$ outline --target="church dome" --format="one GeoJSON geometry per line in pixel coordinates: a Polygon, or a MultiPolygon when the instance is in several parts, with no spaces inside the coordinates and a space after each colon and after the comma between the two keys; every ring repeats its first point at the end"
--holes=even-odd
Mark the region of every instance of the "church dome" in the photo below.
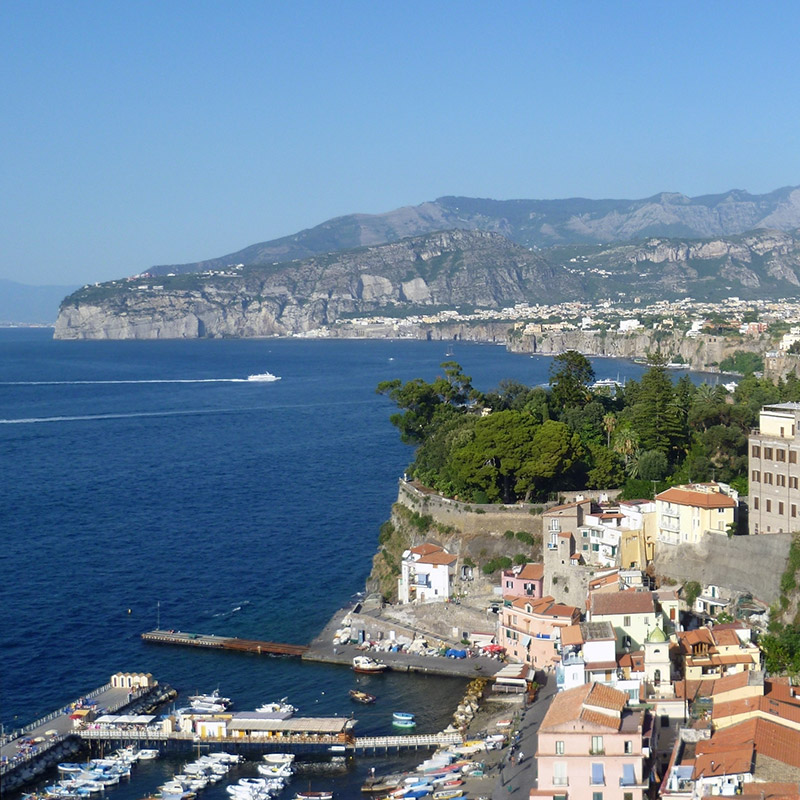
{"type": "Polygon", "coordinates": [[[647,638],[647,642],[654,643],[662,643],[667,641],[667,637],[661,627],[656,626],[647,638]]]}

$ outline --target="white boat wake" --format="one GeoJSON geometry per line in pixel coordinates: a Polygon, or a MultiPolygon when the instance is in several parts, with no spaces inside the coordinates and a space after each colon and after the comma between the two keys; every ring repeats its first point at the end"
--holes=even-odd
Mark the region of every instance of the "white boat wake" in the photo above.
{"type": "Polygon", "coordinates": [[[252,374],[246,378],[218,378],[196,379],[130,379],[96,380],[46,381],[0,381],[0,386],[47,386],[70,385],[115,385],[138,384],[186,384],[209,383],[237,383],[270,382],[281,380],[281,378],[270,373],[252,374]]]}

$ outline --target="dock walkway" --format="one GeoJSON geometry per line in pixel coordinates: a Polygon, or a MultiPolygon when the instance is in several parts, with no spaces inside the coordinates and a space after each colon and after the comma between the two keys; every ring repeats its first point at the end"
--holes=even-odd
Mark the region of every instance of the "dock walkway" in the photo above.
{"type": "Polygon", "coordinates": [[[308,646],[273,642],[244,639],[233,637],[225,637],[209,634],[200,634],[169,630],[162,630],[158,629],[141,634],[141,638],[147,642],[229,650],[261,654],[300,657],[308,650],[308,646]]]}
{"type": "Polygon", "coordinates": [[[410,749],[438,747],[454,744],[461,744],[463,740],[462,734],[455,732],[447,733],[442,732],[434,734],[419,734],[371,737],[356,737],[353,747],[357,751],[373,750],[410,749]]]}

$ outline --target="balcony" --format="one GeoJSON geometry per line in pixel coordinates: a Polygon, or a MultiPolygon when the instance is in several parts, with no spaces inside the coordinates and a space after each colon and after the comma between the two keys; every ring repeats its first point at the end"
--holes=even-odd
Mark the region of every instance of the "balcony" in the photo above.
{"type": "Polygon", "coordinates": [[[552,780],[553,786],[569,786],[569,780],[567,776],[554,776],[552,780]]]}

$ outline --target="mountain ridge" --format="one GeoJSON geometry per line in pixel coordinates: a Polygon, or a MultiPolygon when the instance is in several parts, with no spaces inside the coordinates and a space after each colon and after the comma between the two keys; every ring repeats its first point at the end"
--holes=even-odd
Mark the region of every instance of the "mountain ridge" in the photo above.
{"type": "Polygon", "coordinates": [[[692,198],[676,192],[662,192],[641,200],[569,198],[557,200],[501,200],[448,196],[378,214],[353,214],[337,217],[290,235],[254,244],[220,257],[185,264],[153,266],[141,274],[155,276],[218,269],[235,264],[269,264],[304,259],[324,253],[398,241],[407,237],[451,229],[484,230],[500,233],[520,245],[540,249],[560,244],[602,244],[614,241],[631,241],[651,236],[698,238],[739,234],[759,228],[792,229],[800,227],[800,186],[786,186],[762,195],[752,195],[742,189],[692,198]]]}

